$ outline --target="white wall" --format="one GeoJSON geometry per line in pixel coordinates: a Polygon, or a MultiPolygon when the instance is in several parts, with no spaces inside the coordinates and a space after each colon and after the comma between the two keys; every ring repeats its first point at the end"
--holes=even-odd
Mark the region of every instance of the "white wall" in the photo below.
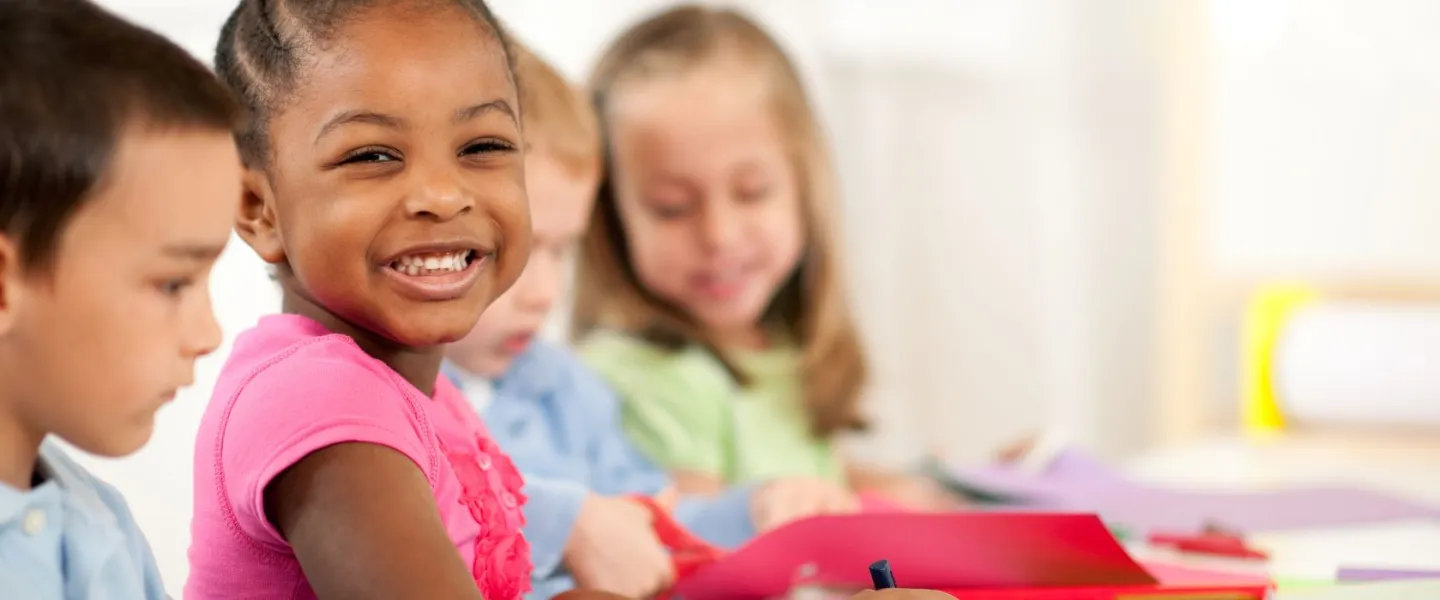
{"type": "Polygon", "coordinates": [[[1440,169],[1435,168],[1440,139],[1440,41],[1433,35],[1440,24],[1440,3],[1423,0],[1354,1],[1350,0],[1220,0],[1213,2],[1214,62],[1212,97],[1215,114],[1211,151],[1213,199],[1208,254],[1216,267],[1227,273],[1405,274],[1429,277],[1440,271],[1440,169]]]}

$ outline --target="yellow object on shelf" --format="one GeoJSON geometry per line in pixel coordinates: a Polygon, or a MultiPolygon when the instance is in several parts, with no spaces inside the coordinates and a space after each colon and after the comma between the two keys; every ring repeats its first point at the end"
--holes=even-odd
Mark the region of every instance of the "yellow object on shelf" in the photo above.
{"type": "Polygon", "coordinates": [[[1288,284],[1268,286],[1255,294],[1245,311],[1242,339],[1242,369],[1241,412],[1243,425],[1247,433],[1258,436],[1267,436],[1284,429],[1285,421],[1274,385],[1275,354],[1285,327],[1291,317],[1297,310],[1314,302],[1320,296],[1312,287],[1302,285],[1288,284]]]}

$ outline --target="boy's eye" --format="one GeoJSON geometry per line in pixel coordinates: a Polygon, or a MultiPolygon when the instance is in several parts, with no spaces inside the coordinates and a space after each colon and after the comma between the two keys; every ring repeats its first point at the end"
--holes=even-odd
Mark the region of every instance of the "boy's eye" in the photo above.
{"type": "Polygon", "coordinates": [[[157,288],[164,294],[168,296],[177,296],[188,288],[193,284],[193,279],[189,278],[178,278],[162,281],[157,284],[157,288]]]}

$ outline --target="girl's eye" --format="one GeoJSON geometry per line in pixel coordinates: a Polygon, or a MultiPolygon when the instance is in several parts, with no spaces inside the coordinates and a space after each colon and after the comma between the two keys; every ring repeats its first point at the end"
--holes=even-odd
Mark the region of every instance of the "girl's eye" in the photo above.
{"type": "Polygon", "coordinates": [[[488,139],[478,141],[467,146],[462,150],[462,154],[466,155],[471,154],[487,154],[511,152],[515,150],[515,146],[504,141],[492,139],[488,139]]]}
{"type": "Polygon", "coordinates": [[[768,187],[757,187],[755,188],[745,189],[740,191],[739,196],[742,201],[755,201],[762,200],[768,196],[770,191],[768,187]]]}
{"type": "Polygon", "coordinates": [[[350,153],[340,161],[340,165],[349,164],[380,163],[394,162],[393,161],[399,160],[392,151],[379,148],[364,148],[350,153]]]}
{"type": "Polygon", "coordinates": [[[657,205],[653,207],[654,213],[660,218],[664,220],[672,220],[682,218],[689,214],[689,207],[682,205],[674,205],[670,206],[664,205],[657,205]]]}

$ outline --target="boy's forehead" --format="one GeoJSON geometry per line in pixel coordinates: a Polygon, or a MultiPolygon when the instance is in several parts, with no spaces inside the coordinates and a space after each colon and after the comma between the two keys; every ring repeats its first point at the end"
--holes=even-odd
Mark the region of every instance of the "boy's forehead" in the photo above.
{"type": "Polygon", "coordinates": [[[548,233],[558,235],[570,235],[583,230],[588,220],[599,181],[599,174],[583,172],[573,168],[558,158],[537,149],[530,152],[526,160],[528,196],[530,206],[532,226],[537,233],[548,233]]]}
{"type": "Polygon", "coordinates": [[[73,226],[93,242],[126,241],[128,246],[138,249],[164,246],[182,241],[187,244],[222,242],[227,239],[241,195],[241,171],[238,156],[228,131],[148,131],[139,129],[126,132],[119,140],[105,174],[90,197],[77,213],[73,226]]]}

